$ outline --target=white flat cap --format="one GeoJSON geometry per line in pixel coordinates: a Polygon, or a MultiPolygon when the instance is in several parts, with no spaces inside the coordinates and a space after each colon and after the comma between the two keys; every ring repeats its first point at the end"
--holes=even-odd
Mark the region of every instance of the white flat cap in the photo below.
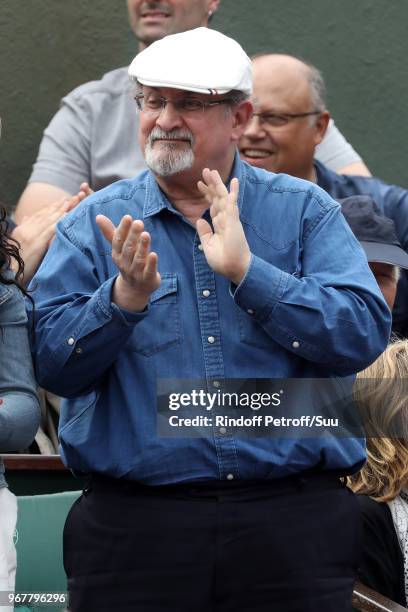
{"type": "Polygon", "coordinates": [[[173,88],[207,94],[223,94],[233,90],[241,91],[251,96],[252,91],[252,68],[251,61],[242,48],[236,41],[212,29],[202,27],[186,32],[170,35],[153,43],[137,55],[129,67],[129,75],[140,83],[148,86],[173,88]]]}

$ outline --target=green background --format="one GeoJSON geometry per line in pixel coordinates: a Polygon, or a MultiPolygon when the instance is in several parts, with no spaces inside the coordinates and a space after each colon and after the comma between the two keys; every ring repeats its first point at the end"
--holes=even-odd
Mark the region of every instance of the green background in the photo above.
{"type": "MultiPolygon", "coordinates": [[[[249,54],[264,50],[281,51],[303,56],[322,70],[327,84],[329,107],[339,127],[364,158],[374,174],[388,181],[408,187],[406,167],[408,124],[407,34],[408,16],[408,1],[404,0],[223,0],[213,20],[213,27],[237,39],[249,54]]],[[[137,43],[128,26],[125,0],[1,0],[0,17],[0,112],[3,122],[3,134],[0,149],[0,198],[11,207],[15,203],[31,171],[43,130],[56,110],[61,96],[79,84],[99,77],[106,71],[129,63],[137,49],[137,43]]]]}

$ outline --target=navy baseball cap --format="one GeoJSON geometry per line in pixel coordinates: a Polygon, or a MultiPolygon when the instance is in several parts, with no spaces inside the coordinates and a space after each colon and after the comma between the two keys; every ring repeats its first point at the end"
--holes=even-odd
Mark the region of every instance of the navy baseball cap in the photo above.
{"type": "Polygon", "coordinates": [[[358,239],[366,254],[368,262],[375,262],[384,263],[401,267],[408,270],[408,254],[403,249],[397,237],[393,220],[383,215],[374,201],[370,196],[362,195],[356,195],[338,200],[341,205],[342,212],[357,239],[358,239]]]}

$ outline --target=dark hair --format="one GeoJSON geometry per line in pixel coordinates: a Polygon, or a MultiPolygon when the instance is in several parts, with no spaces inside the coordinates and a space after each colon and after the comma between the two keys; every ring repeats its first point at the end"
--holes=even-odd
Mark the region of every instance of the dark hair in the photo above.
{"type": "Polygon", "coordinates": [[[22,279],[24,271],[24,262],[20,255],[18,242],[8,235],[8,229],[7,214],[5,208],[0,204],[0,282],[7,285],[14,284],[22,291],[24,295],[28,295],[22,284],[22,279]],[[13,276],[9,276],[5,273],[11,269],[13,259],[17,264],[17,273],[13,276]]]}
{"type": "Polygon", "coordinates": [[[227,93],[227,97],[231,98],[232,105],[237,105],[249,99],[250,99],[250,95],[242,91],[238,90],[231,90],[227,93]]]}

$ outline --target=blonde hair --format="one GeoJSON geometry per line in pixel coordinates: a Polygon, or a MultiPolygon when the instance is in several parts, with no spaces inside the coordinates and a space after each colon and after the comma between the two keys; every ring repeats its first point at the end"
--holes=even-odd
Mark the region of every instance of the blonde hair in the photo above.
{"type": "Polygon", "coordinates": [[[381,356],[370,366],[358,375],[353,391],[354,398],[362,416],[367,436],[367,462],[359,473],[349,478],[348,483],[354,492],[368,495],[380,502],[393,500],[408,483],[408,396],[407,392],[408,372],[408,340],[400,340],[390,344],[381,356]]]}

